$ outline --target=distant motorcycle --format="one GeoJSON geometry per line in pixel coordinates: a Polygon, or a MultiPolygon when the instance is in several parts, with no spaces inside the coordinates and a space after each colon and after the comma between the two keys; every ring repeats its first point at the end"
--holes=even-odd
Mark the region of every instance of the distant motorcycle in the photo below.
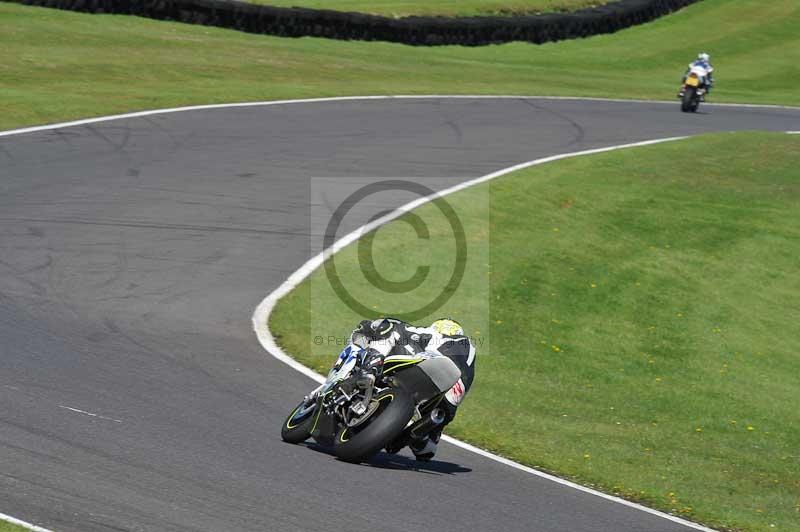
{"type": "Polygon", "coordinates": [[[326,446],[332,446],[334,455],[343,460],[353,462],[365,461],[384,448],[397,450],[405,446],[411,439],[424,436],[444,422],[445,412],[438,406],[444,396],[459,380],[461,373],[457,365],[445,356],[411,358],[404,356],[389,356],[384,359],[382,372],[370,371],[370,361],[365,359],[367,351],[355,345],[348,345],[341,353],[324,383],[305,398],[291,413],[282,426],[281,435],[283,440],[290,443],[299,443],[311,438],[326,446]]]}
{"type": "Polygon", "coordinates": [[[693,65],[686,77],[679,95],[681,99],[681,110],[686,113],[691,112],[697,112],[700,104],[707,93],[708,79],[709,72],[704,67],[697,65],[693,65]]]}

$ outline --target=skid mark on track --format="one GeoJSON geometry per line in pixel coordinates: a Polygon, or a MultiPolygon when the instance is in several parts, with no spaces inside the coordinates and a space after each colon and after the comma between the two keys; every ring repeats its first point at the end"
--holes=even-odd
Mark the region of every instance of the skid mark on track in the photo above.
{"type": "Polygon", "coordinates": [[[575,135],[571,141],[566,146],[572,146],[583,142],[585,135],[585,130],[580,124],[567,115],[563,113],[549,109],[534,102],[534,101],[527,99],[520,99],[523,103],[539,111],[541,111],[556,117],[567,122],[575,131],[575,135]]]}
{"type": "Polygon", "coordinates": [[[244,234],[271,234],[295,236],[309,236],[303,232],[298,233],[282,230],[274,230],[240,227],[206,226],[183,224],[159,224],[146,222],[113,220],[102,221],[98,220],[57,219],[7,218],[2,217],[0,223],[21,223],[68,224],[119,227],[142,229],[170,230],[196,232],[228,232],[244,234]]]}

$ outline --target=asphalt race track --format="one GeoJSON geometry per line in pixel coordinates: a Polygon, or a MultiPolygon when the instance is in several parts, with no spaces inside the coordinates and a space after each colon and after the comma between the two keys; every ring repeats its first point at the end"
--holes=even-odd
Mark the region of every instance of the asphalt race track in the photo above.
{"type": "Polygon", "coordinates": [[[675,105],[539,99],[428,99],[325,102],[195,111],[126,119],[0,138],[0,511],[60,531],[410,531],[661,532],[689,530],[683,525],[542,479],[445,444],[434,462],[422,466],[406,456],[382,456],[370,465],[347,465],[314,448],[281,443],[278,429],[289,409],[313,386],[311,381],[266,354],[251,329],[252,310],[309,257],[309,177],[400,177],[457,176],[468,179],[539,157],[625,143],[701,132],[752,129],[783,131],[800,129],[799,110],[705,106],[705,114],[685,115],[675,105]]]}

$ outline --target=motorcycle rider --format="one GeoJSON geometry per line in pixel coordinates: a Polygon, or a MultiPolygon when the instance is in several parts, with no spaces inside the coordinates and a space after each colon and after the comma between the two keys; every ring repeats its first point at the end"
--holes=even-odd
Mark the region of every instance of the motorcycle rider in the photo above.
{"type": "MultiPolygon", "coordinates": [[[[451,319],[441,319],[434,321],[429,327],[417,327],[403,321],[391,318],[383,318],[375,320],[362,320],[352,333],[350,342],[366,350],[362,367],[380,373],[385,357],[406,357],[410,360],[424,357],[447,356],[461,369],[461,378],[446,394],[440,405],[445,414],[444,422],[430,433],[420,438],[412,440],[409,445],[416,458],[421,461],[430,461],[435,454],[444,427],[453,420],[459,405],[468,391],[474,379],[475,363],[475,348],[458,323],[451,319]]],[[[386,449],[390,452],[396,452],[401,449],[386,449]]]]}
{"type": "MultiPolygon", "coordinates": [[[[701,51],[696,60],[689,64],[688,68],[682,79],[681,89],[678,96],[679,98],[683,97],[685,90],[684,88],[687,78],[693,67],[701,67],[707,71],[707,75],[703,80],[704,87],[706,94],[710,94],[714,82],[713,77],[713,73],[714,69],[711,63],[711,58],[709,54],[701,51]]],[[[701,99],[701,101],[705,101],[705,94],[701,99]]]]}

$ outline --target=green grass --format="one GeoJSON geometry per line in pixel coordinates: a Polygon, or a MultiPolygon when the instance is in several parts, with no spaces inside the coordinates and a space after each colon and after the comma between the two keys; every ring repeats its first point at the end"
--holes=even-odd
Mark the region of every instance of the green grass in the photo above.
{"type": "Polygon", "coordinates": [[[464,16],[487,15],[513,15],[560,11],[568,11],[601,4],[605,2],[594,0],[437,0],[433,1],[411,0],[402,1],[390,0],[248,0],[252,2],[275,6],[292,7],[298,6],[310,8],[360,12],[395,17],[418,15],[464,16]]]}
{"type": "Polygon", "coordinates": [[[387,43],[335,41],[309,38],[286,39],[123,16],[89,15],[0,2],[0,46],[4,50],[0,68],[0,129],[137,110],[206,103],[346,95],[455,93],[583,96],[672,99],[686,64],[701,48],[714,54],[718,83],[714,101],[800,104],[800,3],[795,0],[707,0],[656,22],[607,36],[538,46],[524,43],[475,48],[455,47],[419,48],[387,43]]]}
{"type": "MultiPolygon", "coordinates": [[[[525,170],[447,197],[467,225],[473,248],[491,248],[489,264],[479,264],[443,312],[461,320],[471,333],[490,316],[489,347],[479,352],[476,384],[448,433],[517,460],[649,505],[718,526],[751,531],[797,530],[800,519],[800,324],[800,138],[786,135],[753,133],[720,135],[573,159],[525,170]],[[486,223],[485,198],[490,198],[489,231],[472,233],[486,223]]],[[[325,333],[342,334],[359,318],[341,304],[319,272],[278,304],[270,326],[283,345],[301,361],[323,371],[332,361],[337,349],[310,347],[310,337],[324,323],[325,333]]],[[[433,225],[431,243],[421,243],[407,224],[396,222],[379,230],[376,248],[378,270],[388,278],[403,279],[419,264],[439,264],[435,251],[451,240],[447,229],[433,225]]],[[[367,305],[388,305],[392,299],[364,285],[352,245],[334,258],[342,278],[367,305]]],[[[436,213],[432,206],[414,211],[425,220],[436,213]]]]}
{"type": "Polygon", "coordinates": [[[0,532],[27,532],[27,529],[22,527],[0,519],[0,532]]]}

